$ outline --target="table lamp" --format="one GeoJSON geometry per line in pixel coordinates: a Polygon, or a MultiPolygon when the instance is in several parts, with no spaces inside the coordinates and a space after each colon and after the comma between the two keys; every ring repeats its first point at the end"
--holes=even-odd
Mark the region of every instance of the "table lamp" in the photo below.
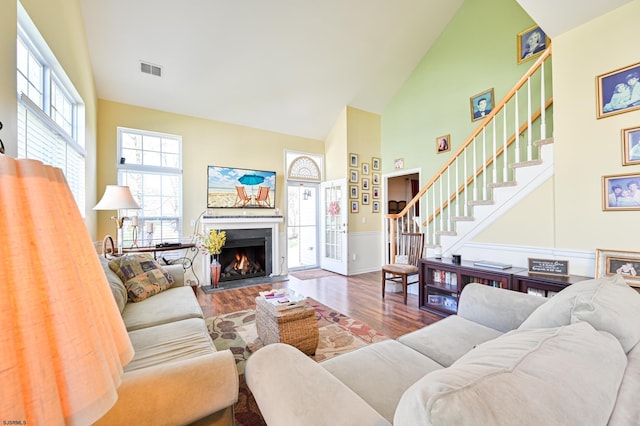
{"type": "Polygon", "coordinates": [[[33,425],[92,424],[107,413],[118,398],[117,389],[122,380],[123,368],[133,357],[133,349],[91,238],[61,169],[45,166],[37,160],[16,159],[0,155],[0,235],[4,244],[0,244],[0,279],[4,296],[0,298],[0,381],[3,391],[0,400],[0,416],[5,423],[33,425]]]}
{"type": "Polygon", "coordinates": [[[140,209],[140,207],[133,197],[128,186],[108,185],[107,186],[101,199],[94,208],[94,210],[116,210],[118,215],[110,217],[116,222],[116,237],[118,254],[122,254],[123,242],[122,228],[124,221],[128,217],[120,217],[120,209],[140,209]]]}

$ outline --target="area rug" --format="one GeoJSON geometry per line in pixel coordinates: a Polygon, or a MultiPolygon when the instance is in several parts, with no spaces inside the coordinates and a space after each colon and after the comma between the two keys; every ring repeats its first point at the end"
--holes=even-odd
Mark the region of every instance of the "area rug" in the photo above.
{"type": "MultiPolygon", "coordinates": [[[[236,425],[241,426],[248,426],[265,425],[256,403],[244,380],[244,368],[246,361],[252,353],[260,349],[263,345],[257,335],[254,310],[245,310],[228,314],[207,318],[205,321],[214,344],[218,350],[230,349],[234,355],[240,380],[239,400],[235,407],[236,425]]],[[[389,339],[360,321],[353,319],[309,298],[306,303],[314,308],[320,332],[319,344],[315,355],[311,358],[317,361],[328,359],[341,354],[346,353],[371,343],[389,339]]]]}
{"type": "Polygon", "coordinates": [[[302,280],[306,280],[335,276],[339,275],[334,273],[333,272],[321,269],[312,269],[308,270],[293,272],[291,272],[290,275],[298,279],[302,280]]]}

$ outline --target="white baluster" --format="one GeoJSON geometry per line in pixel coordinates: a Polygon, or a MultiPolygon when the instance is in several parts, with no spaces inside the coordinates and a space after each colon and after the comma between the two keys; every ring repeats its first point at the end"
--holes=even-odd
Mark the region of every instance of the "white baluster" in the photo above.
{"type": "Polygon", "coordinates": [[[508,139],[507,132],[507,110],[506,105],[503,109],[503,181],[506,182],[508,181],[508,161],[507,140],[508,139]]]}
{"type": "Polygon", "coordinates": [[[540,70],[541,76],[541,119],[540,124],[541,122],[540,131],[541,135],[540,136],[541,139],[546,139],[546,113],[545,104],[546,100],[545,89],[545,65],[546,59],[545,62],[542,62],[540,70]]]}
{"type": "Polygon", "coordinates": [[[467,171],[468,173],[467,162],[467,148],[465,148],[463,152],[464,158],[463,166],[464,170],[463,169],[464,187],[464,202],[463,213],[464,217],[468,217],[468,190],[469,192],[468,184],[467,171]]]}
{"type": "Polygon", "coordinates": [[[495,116],[492,120],[492,128],[493,134],[492,138],[493,158],[493,183],[497,183],[498,182],[497,177],[497,151],[496,130],[496,123],[495,116]]]}
{"type": "Polygon", "coordinates": [[[443,175],[440,175],[438,179],[439,179],[440,199],[440,231],[444,231],[444,203],[443,182],[443,175]]]}
{"type": "Polygon", "coordinates": [[[473,168],[472,172],[474,189],[473,190],[473,200],[478,200],[477,181],[477,177],[476,173],[477,167],[477,142],[476,137],[474,137],[473,142],[473,168]]]}
{"type": "Polygon", "coordinates": [[[532,158],[532,114],[531,91],[531,79],[530,76],[527,80],[527,109],[528,113],[527,126],[527,161],[530,161],[532,158]]]}
{"type": "Polygon", "coordinates": [[[459,168],[458,164],[459,162],[459,158],[458,156],[455,160],[455,200],[456,200],[454,216],[458,216],[460,215],[459,194],[458,190],[459,188],[459,168]]]}
{"type": "Polygon", "coordinates": [[[450,166],[448,167],[447,168],[447,193],[446,197],[447,201],[448,218],[447,227],[447,231],[451,231],[452,229],[452,210],[453,210],[450,202],[451,194],[451,179],[450,174],[451,166],[450,166]]]}
{"type": "Polygon", "coordinates": [[[487,171],[486,166],[487,162],[486,147],[486,127],[482,129],[483,135],[483,147],[482,152],[483,172],[482,174],[483,178],[483,200],[487,200],[487,171]]]}
{"type": "Polygon", "coordinates": [[[519,163],[521,158],[520,149],[520,141],[519,126],[520,128],[519,119],[519,109],[518,94],[519,90],[516,90],[514,99],[515,103],[515,155],[514,162],[519,163]]]}

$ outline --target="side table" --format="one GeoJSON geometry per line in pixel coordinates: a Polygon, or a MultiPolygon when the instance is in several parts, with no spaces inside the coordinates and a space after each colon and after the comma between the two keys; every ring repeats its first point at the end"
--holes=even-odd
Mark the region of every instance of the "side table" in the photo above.
{"type": "Polygon", "coordinates": [[[258,335],[264,345],[280,342],[294,346],[306,354],[311,355],[315,354],[319,339],[319,334],[318,325],[314,309],[304,304],[298,307],[283,310],[279,310],[260,295],[255,299],[256,303],[256,326],[258,335]]]}

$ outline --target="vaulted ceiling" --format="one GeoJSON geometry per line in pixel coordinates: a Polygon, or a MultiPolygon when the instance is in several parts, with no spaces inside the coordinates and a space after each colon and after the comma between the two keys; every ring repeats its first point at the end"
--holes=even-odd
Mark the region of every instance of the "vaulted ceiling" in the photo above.
{"type": "MultiPolygon", "coordinates": [[[[81,0],[91,58],[99,97],[102,99],[321,140],[325,138],[343,108],[348,105],[379,114],[404,82],[462,4],[464,0],[325,0],[321,1],[299,0],[189,0],[181,2],[166,0],[81,0]],[[140,61],[161,67],[162,77],[140,73],[140,61]]],[[[517,0],[551,37],[603,13],[603,8],[610,10],[630,0],[517,0]]]]}

